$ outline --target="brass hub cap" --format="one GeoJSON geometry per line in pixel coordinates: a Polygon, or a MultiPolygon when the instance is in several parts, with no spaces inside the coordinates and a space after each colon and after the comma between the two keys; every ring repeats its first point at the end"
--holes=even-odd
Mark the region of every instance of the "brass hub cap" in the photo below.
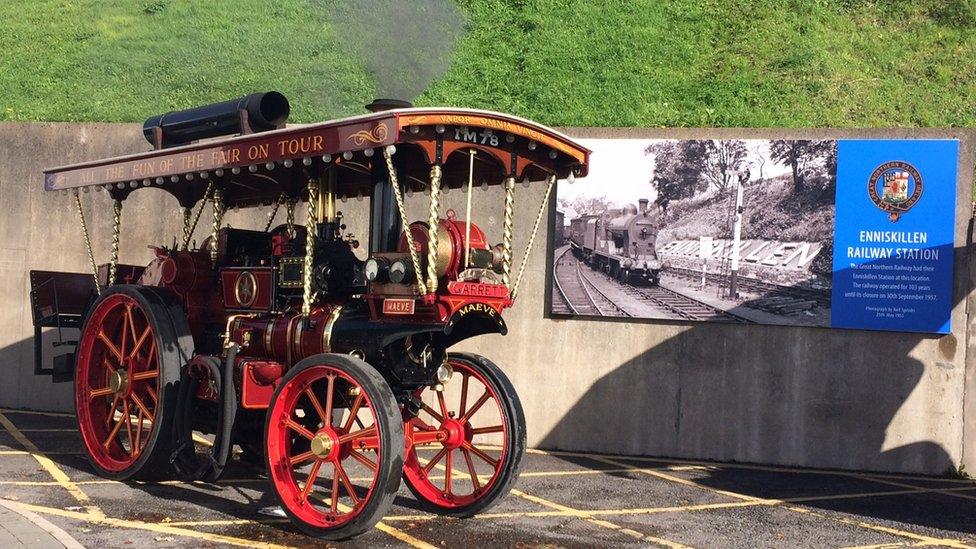
{"type": "Polygon", "coordinates": [[[326,458],[331,453],[333,446],[333,439],[326,434],[318,434],[310,440],[311,451],[317,458],[322,459],[326,458]]]}
{"type": "Polygon", "coordinates": [[[125,392],[128,386],[128,383],[125,371],[121,370],[117,370],[111,374],[109,378],[109,387],[113,393],[120,393],[125,392]]]}

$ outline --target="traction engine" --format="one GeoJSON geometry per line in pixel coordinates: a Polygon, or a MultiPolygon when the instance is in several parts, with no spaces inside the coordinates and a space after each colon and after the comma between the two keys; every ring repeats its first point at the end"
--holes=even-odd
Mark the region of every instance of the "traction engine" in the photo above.
{"type": "Polygon", "coordinates": [[[379,100],[370,105],[371,115],[287,129],[288,102],[279,93],[271,92],[150,118],[143,131],[154,150],[142,154],[46,170],[45,189],[73,199],[81,217],[93,274],[37,272],[31,276],[37,334],[44,326],[81,326],[74,352],[62,353],[50,371],[40,368],[40,336],[36,342],[39,373],[54,373],[56,381],[74,379],[78,425],[94,471],[111,479],[168,477],[216,481],[236,459],[260,466],[285,513],[308,534],[330,539],[353,537],[374,525],[389,507],[402,479],[426,509],[463,518],[487,509],[508,492],[517,479],[526,439],[522,407],[504,371],[487,358],[449,350],[458,342],[478,335],[508,332],[501,313],[515,301],[529,248],[516,271],[512,246],[516,180],[544,180],[548,186],[529,238],[530,249],[556,178],[585,176],[589,151],[553,130],[508,115],[461,109],[415,109],[402,102],[379,100]],[[118,245],[124,200],[141,188],[160,188],[180,200],[184,233],[170,246],[153,246],[154,258],[145,266],[119,264],[118,245]],[[114,206],[113,245],[109,263],[97,268],[91,249],[82,199],[107,194],[114,206]],[[504,186],[504,232],[496,245],[470,219],[474,181],[504,186]],[[365,261],[355,254],[361,243],[346,230],[336,199],[359,194],[369,196],[369,231],[365,261]],[[221,226],[227,208],[271,208],[264,231],[221,226]],[[468,189],[466,218],[440,211],[438,200],[442,188],[468,189]],[[405,196],[423,192],[430,200],[427,220],[406,219],[405,196]],[[192,240],[204,211],[209,210],[212,229],[198,248],[192,240]],[[282,209],[285,221],[273,226],[282,209]]]}

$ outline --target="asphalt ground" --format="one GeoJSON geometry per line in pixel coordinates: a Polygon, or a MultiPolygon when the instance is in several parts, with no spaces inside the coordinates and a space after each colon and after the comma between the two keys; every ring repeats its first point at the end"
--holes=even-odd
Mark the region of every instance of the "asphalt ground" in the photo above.
{"type": "MultiPolygon", "coordinates": [[[[527,547],[654,546],[677,547],[823,547],[976,546],[976,483],[969,480],[798,469],[530,450],[516,489],[486,514],[467,520],[448,519],[419,511],[411,494],[402,487],[393,507],[377,528],[343,545],[354,547],[527,547]]],[[[170,481],[158,483],[120,483],[95,477],[84,455],[72,416],[1,410],[0,415],[0,496],[9,504],[42,516],[67,532],[86,547],[302,547],[323,546],[322,542],[303,536],[285,520],[261,512],[275,504],[262,473],[239,462],[218,485],[170,481]]]]}

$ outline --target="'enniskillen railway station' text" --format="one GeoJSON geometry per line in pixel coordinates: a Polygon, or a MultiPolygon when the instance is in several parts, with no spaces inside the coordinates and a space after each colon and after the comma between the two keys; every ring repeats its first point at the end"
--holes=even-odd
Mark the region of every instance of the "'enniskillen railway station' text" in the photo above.
{"type": "MultiPolygon", "coordinates": [[[[940,251],[938,248],[921,248],[862,246],[848,246],[847,251],[847,257],[851,259],[879,259],[938,260],[940,251]]],[[[863,243],[879,243],[918,244],[925,245],[928,241],[928,236],[926,232],[916,231],[905,232],[897,231],[863,231],[859,231],[859,241],[863,243]]]]}

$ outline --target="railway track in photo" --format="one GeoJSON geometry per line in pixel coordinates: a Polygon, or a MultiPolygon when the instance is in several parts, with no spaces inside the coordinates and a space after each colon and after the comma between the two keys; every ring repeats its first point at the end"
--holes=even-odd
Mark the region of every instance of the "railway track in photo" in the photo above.
{"type": "Polygon", "coordinates": [[[599,316],[630,316],[626,311],[618,306],[584,274],[579,262],[572,254],[568,253],[572,248],[568,247],[557,257],[554,270],[555,287],[553,309],[554,313],[599,316]]]}
{"type": "Polygon", "coordinates": [[[677,318],[692,321],[715,321],[737,323],[750,323],[751,321],[729,312],[700,301],[669,288],[658,285],[644,288],[640,288],[632,286],[625,286],[627,293],[638,299],[645,301],[676,316],[677,318]]]}
{"type": "Polygon", "coordinates": [[[669,288],[660,286],[638,287],[624,284],[603,273],[591,270],[575,258],[568,247],[557,256],[554,270],[555,288],[552,312],[562,314],[626,317],[643,315],[636,315],[627,310],[627,304],[611,299],[607,294],[618,293],[634,303],[660,312],[661,317],[651,316],[646,318],[668,318],[693,321],[717,321],[739,323],[751,322],[734,314],[703,302],[669,288]]]}

